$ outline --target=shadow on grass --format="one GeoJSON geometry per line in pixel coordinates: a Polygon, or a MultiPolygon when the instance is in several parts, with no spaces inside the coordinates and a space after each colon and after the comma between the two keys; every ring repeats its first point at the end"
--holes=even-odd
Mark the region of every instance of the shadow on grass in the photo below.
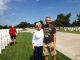
{"type": "MultiPolygon", "coordinates": [[[[61,53],[62,52],[57,51],[56,58],[56,60],[72,60],[70,58],[61,53]]],[[[30,58],[30,60],[34,60],[34,56],[32,55],[30,58]]],[[[52,60],[51,55],[49,55],[49,60],[52,60]]],[[[44,56],[43,55],[43,60],[44,60],[44,56]]]]}
{"type": "MultiPolygon", "coordinates": [[[[33,54],[30,58],[30,60],[34,60],[34,56],[33,54]]],[[[44,60],[44,55],[43,58],[42,60],[44,60]]]]}
{"type": "MultiPolygon", "coordinates": [[[[10,46],[14,45],[14,42],[12,42],[9,44],[10,46]]],[[[16,44],[18,43],[17,41],[16,44]]]]}
{"type": "Polygon", "coordinates": [[[34,60],[34,56],[32,55],[30,58],[30,60],[34,60]]]}

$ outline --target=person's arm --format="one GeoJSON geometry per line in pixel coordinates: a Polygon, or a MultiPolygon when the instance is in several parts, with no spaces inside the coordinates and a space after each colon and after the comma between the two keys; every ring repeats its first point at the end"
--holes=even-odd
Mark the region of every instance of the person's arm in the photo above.
{"type": "Polygon", "coordinates": [[[9,29],[9,33],[10,35],[10,30],[12,29],[9,29]]]}
{"type": "Polygon", "coordinates": [[[56,48],[56,28],[54,26],[52,32],[53,30],[53,43],[54,45],[53,44],[55,50],[56,48]]]}
{"type": "Polygon", "coordinates": [[[15,35],[17,35],[17,31],[15,27],[15,35]]]}
{"type": "Polygon", "coordinates": [[[53,45],[54,43],[54,50],[56,47],[56,33],[52,34],[54,35],[53,40],[54,40],[53,45]]]}
{"type": "Polygon", "coordinates": [[[33,32],[32,44],[32,48],[34,49],[35,37],[35,32],[33,32]]]}

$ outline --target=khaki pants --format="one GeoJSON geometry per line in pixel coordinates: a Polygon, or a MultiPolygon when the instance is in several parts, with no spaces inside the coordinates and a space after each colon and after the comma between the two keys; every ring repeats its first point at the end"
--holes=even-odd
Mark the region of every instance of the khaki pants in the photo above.
{"type": "Polygon", "coordinates": [[[43,43],[43,52],[44,56],[49,55],[49,52],[52,56],[56,55],[56,50],[54,49],[53,42],[49,43],[50,44],[43,43]]]}

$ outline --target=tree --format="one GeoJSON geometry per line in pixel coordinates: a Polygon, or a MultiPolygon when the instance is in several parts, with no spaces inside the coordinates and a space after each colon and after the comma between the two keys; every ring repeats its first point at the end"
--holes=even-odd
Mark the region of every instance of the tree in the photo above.
{"type": "Polygon", "coordinates": [[[55,21],[55,25],[58,27],[65,27],[70,26],[70,19],[71,13],[66,14],[68,15],[61,14],[57,15],[57,19],[55,21]]]}
{"type": "Polygon", "coordinates": [[[3,29],[8,29],[9,28],[6,24],[5,26],[4,24],[3,29]]]}
{"type": "Polygon", "coordinates": [[[36,25],[28,23],[27,26],[28,27],[34,27],[36,25]]]}
{"type": "Polygon", "coordinates": [[[2,25],[0,25],[0,29],[2,29],[2,25]]]}
{"type": "Polygon", "coordinates": [[[52,25],[55,26],[55,21],[52,21],[52,25]]]}
{"type": "Polygon", "coordinates": [[[80,26],[80,14],[77,14],[77,18],[78,16],[77,21],[77,26],[80,26]]]}
{"type": "Polygon", "coordinates": [[[75,19],[72,23],[72,26],[77,26],[77,21],[75,19]]]}
{"type": "Polygon", "coordinates": [[[70,22],[71,13],[70,13],[66,15],[64,21],[65,19],[64,24],[66,26],[70,26],[71,25],[70,22]]]}
{"type": "Polygon", "coordinates": [[[34,27],[35,27],[37,22],[34,22],[34,27]]]}
{"type": "Polygon", "coordinates": [[[28,23],[26,22],[19,22],[21,23],[16,26],[16,27],[25,29],[27,27],[28,23]]]}
{"type": "Polygon", "coordinates": [[[62,22],[63,24],[63,20],[62,20],[64,15],[63,14],[59,14],[58,16],[57,14],[57,19],[55,21],[55,25],[58,27],[63,26],[62,22]]]}

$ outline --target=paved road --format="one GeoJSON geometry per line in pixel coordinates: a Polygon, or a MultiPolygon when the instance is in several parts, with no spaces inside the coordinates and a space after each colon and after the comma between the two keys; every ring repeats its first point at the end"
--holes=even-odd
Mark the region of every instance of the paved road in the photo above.
{"type": "MultiPolygon", "coordinates": [[[[67,33],[63,32],[57,32],[56,36],[57,34],[57,45],[56,43],[57,47],[57,50],[61,52],[73,60],[80,60],[80,34],[67,33]]],[[[28,29],[29,32],[33,33],[34,29],[28,29]]]]}
{"type": "Polygon", "coordinates": [[[80,60],[80,34],[67,33],[63,32],[57,32],[57,50],[58,50],[64,54],[69,57],[73,60],[80,60]]]}

